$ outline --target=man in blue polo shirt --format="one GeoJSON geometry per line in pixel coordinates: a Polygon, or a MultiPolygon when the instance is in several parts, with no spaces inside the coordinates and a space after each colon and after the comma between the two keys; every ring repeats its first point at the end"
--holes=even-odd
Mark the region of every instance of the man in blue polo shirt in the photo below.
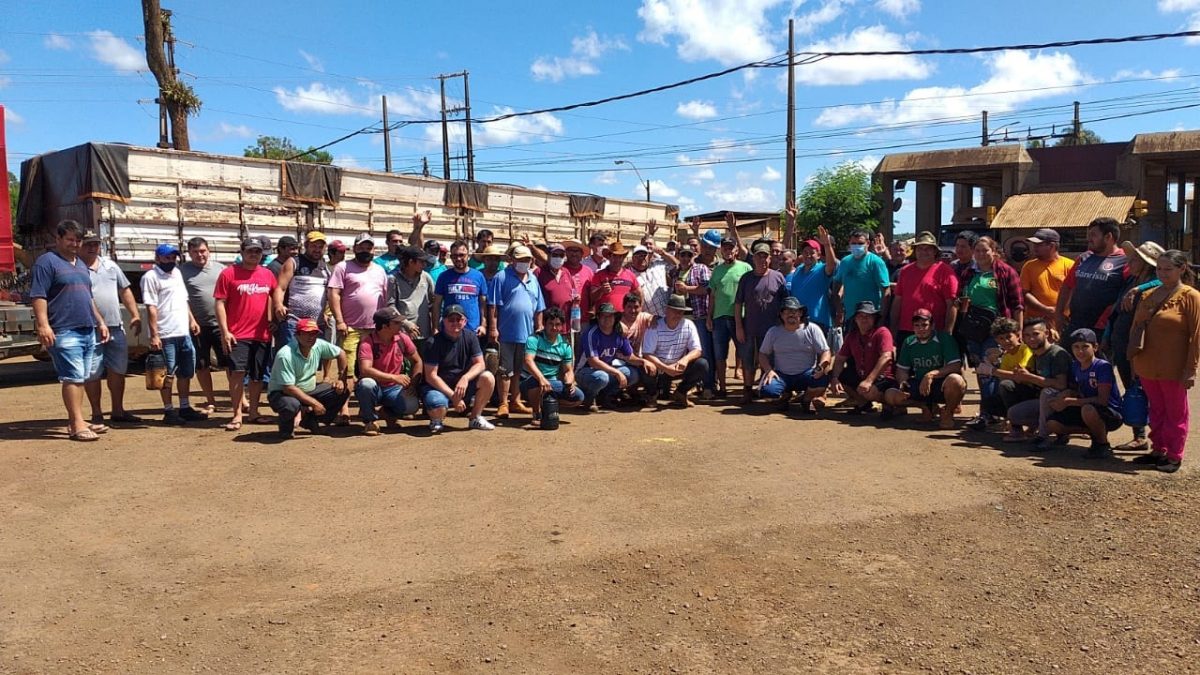
{"type": "Polygon", "coordinates": [[[89,269],[78,256],[84,232],[78,222],[65,220],[58,224],[56,248],[39,257],[32,268],[31,295],[39,342],[49,352],[62,388],[62,394],[69,420],[68,432],[71,440],[94,441],[107,429],[104,425],[88,425],[83,415],[84,384],[90,375],[97,342],[97,333],[102,344],[109,339],[108,327],[93,299],[89,269]]]}
{"type": "Polygon", "coordinates": [[[510,412],[528,413],[532,411],[521,402],[519,386],[521,369],[525,361],[525,345],[530,335],[542,328],[542,314],[546,308],[543,292],[539,280],[530,270],[532,251],[524,245],[516,245],[512,251],[513,264],[492,278],[488,293],[489,337],[499,344],[499,388],[500,402],[497,412],[497,418],[506,418],[510,412]]]}

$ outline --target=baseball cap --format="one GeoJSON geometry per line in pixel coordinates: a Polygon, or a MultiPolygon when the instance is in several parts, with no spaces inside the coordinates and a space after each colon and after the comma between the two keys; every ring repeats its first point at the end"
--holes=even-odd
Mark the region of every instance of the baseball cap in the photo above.
{"type": "Polygon", "coordinates": [[[178,247],[173,244],[165,243],[157,246],[155,250],[155,256],[162,256],[179,255],[180,251],[178,247]]]}
{"type": "Polygon", "coordinates": [[[465,312],[462,306],[458,304],[452,304],[447,308],[443,314],[444,317],[448,317],[456,314],[465,317],[465,312]]]}
{"type": "Polygon", "coordinates": [[[384,306],[373,313],[373,321],[377,324],[387,323],[396,319],[402,318],[401,314],[394,306],[384,306]]]}
{"type": "Polygon", "coordinates": [[[554,243],[549,246],[549,252],[552,254],[556,252],[566,254],[566,249],[564,245],[560,243],[554,243]]]}
{"type": "Polygon", "coordinates": [[[1036,230],[1032,237],[1027,238],[1027,241],[1037,244],[1038,243],[1060,243],[1060,236],[1055,230],[1048,228],[1042,228],[1037,230],[1036,230]]]}
{"type": "Polygon", "coordinates": [[[259,235],[257,238],[260,244],[261,248],[265,251],[269,250],[272,246],[272,242],[270,237],[266,235],[259,235]]]}
{"type": "Polygon", "coordinates": [[[601,303],[596,310],[597,314],[612,314],[619,313],[612,303],[601,303]]]}
{"type": "Polygon", "coordinates": [[[920,308],[915,310],[911,318],[915,320],[919,318],[928,320],[932,321],[933,317],[932,312],[925,308],[920,308]]]}
{"type": "Polygon", "coordinates": [[[512,248],[511,253],[511,257],[515,260],[530,259],[532,258],[532,254],[529,248],[523,245],[517,245],[512,248]]]}
{"type": "Polygon", "coordinates": [[[706,244],[713,247],[719,247],[723,240],[721,232],[716,229],[709,229],[702,235],[702,243],[706,244]]]}
{"type": "Polygon", "coordinates": [[[805,247],[809,247],[816,251],[821,252],[821,246],[819,242],[814,239],[808,239],[801,242],[801,250],[805,247]]]}
{"type": "Polygon", "coordinates": [[[423,245],[424,250],[430,253],[437,254],[440,249],[440,245],[438,241],[434,240],[427,240],[423,245]]]}
{"type": "Polygon", "coordinates": [[[771,244],[764,241],[755,244],[752,249],[752,254],[765,253],[771,254],[771,244]]]}
{"type": "Polygon", "coordinates": [[[258,237],[249,237],[242,242],[241,247],[242,250],[247,250],[256,249],[261,251],[264,247],[261,241],[258,237]]]}
{"type": "Polygon", "coordinates": [[[649,253],[649,249],[642,245],[637,245],[633,250],[633,254],[636,255],[640,253],[649,253]]]}
{"type": "Polygon", "coordinates": [[[305,237],[305,242],[323,241],[321,242],[327,241],[325,234],[320,231],[314,230],[308,232],[305,237]]]}
{"type": "Polygon", "coordinates": [[[373,237],[370,233],[364,232],[356,236],[354,241],[354,245],[356,246],[361,243],[366,242],[375,243],[373,237]]]}
{"type": "Polygon", "coordinates": [[[277,242],[277,248],[290,247],[294,246],[298,246],[298,240],[294,237],[290,235],[284,235],[279,238],[277,242]]]}
{"type": "Polygon", "coordinates": [[[802,303],[794,296],[786,296],[781,303],[781,310],[798,310],[802,308],[802,303]]]}
{"type": "Polygon", "coordinates": [[[303,318],[298,321],[296,327],[296,332],[315,333],[319,333],[320,329],[315,320],[311,318],[303,318]]]}
{"type": "Polygon", "coordinates": [[[1078,343],[1085,342],[1091,344],[1098,344],[1097,336],[1093,330],[1086,328],[1081,328],[1071,332],[1069,339],[1071,345],[1078,343]]]}
{"type": "Polygon", "coordinates": [[[85,243],[95,241],[101,241],[102,239],[99,233],[93,230],[87,230],[81,240],[82,243],[85,243]]]}
{"type": "Polygon", "coordinates": [[[690,245],[685,244],[679,247],[676,252],[677,255],[683,255],[685,254],[694,256],[695,252],[690,245]]]}
{"type": "Polygon", "coordinates": [[[335,240],[328,243],[328,249],[332,251],[339,251],[343,252],[347,250],[347,247],[345,243],[338,240],[335,240]]]}

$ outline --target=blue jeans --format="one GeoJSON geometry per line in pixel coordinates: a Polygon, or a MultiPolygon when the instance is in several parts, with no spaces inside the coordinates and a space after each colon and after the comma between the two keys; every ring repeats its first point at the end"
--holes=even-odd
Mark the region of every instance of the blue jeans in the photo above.
{"type": "MultiPolygon", "coordinates": [[[[605,371],[587,366],[583,366],[575,373],[578,385],[585,395],[584,401],[589,404],[599,396],[606,398],[616,394],[620,391],[618,380],[605,371]]],[[[629,387],[633,388],[640,379],[640,371],[619,361],[614,361],[611,365],[625,376],[629,387]]]]}
{"type": "Polygon", "coordinates": [[[181,337],[165,338],[161,340],[163,352],[167,367],[168,374],[174,376],[178,379],[189,379],[194,376],[196,363],[194,347],[190,335],[181,337]]]}
{"type": "Polygon", "coordinates": [[[815,377],[815,369],[810,369],[801,373],[795,374],[788,374],[776,372],[777,377],[761,387],[761,395],[765,398],[781,398],[785,393],[792,392],[805,393],[807,389],[826,387],[829,383],[829,375],[825,374],[820,377],[815,377]]]}
{"type": "Polygon", "coordinates": [[[380,418],[375,409],[379,406],[393,417],[402,417],[416,412],[419,407],[419,401],[415,394],[406,391],[396,383],[384,387],[371,378],[362,378],[356,383],[355,392],[359,405],[361,419],[366,423],[372,422],[380,418]]]}
{"type": "Polygon", "coordinates": [[[91,375],[93,367],[92,363],[96,356],[96,329],[90,328],[55,330],[55,342],[48,350],[60,384],[83,384],[91,375]]]}
{"type": "MultiPolygon", "coordinates": [[[[424,384],[422,398],[427,415],[432,410],[448,408],[450,399],[443,393],[439,390],[424,384]]],[[[472,380],[468,385],[467,392],[463,399],[464,403],[470,407],[476,392],[476,381],[472,380]]],[[[452,390],[457,383],[451,386],[452,390]]]]}
{"type": "MultiPolygon", "coordinates": [[[[585,394],[581,387],[576,386],[572,394],[566,396],[565,389],[565,385],[559,378],[548,378],[554,397],[560,400],[573,401],[581,404],[585,399],[585,394]]],[[[520,384],[520,390],[522,395],[526,395],[532,390],[538,387],[539,383],[537,379],[533,377],[525,377],[520,384]]]]}
{"type": "MultiPolygon", "coordinates": [[[[970,340],[966,342],[969,365],[976,367],[984,360],[988,351],[994,349],[998,349],[998,345],[994,338],[990,337],[985,341],[981,342],[970,340]]],[[[978,376],[981,398],[985,400],[998,395],[999,382],[995,377],[985,376],[978,376]]]]}
{"type": "Polygon", "coordinates": [[[740,358],[744,353],[744,345],[736,342],[736,324],[732,315],[714,318],[712,336],[713,345],[712,349],[714,360],[725,363],[728,359],[730,340],[735,342],[735,352],[740,358]]]}
{"type": "MultiPolygon", "coordinates": [[[[707,322],[705,317],[698,317],[694,319],[694,324],[698,332],[701,346],[702,356],[709,364],[714,364],[714,335],[716,331],[716,323],[714,320],[714,331],[709,331],[707,327],[707,322]]],[[[703,382],[703,387],[710,390],[715,389],[715,369],[710,369],[703,382]]]]}
{"type": "Polygon", "coordinates": [[[110,339],[105,343],[97,343],[96,350],[92,359],[91,371],[88,379],[93,381],[101,379],[106,373],[125,374],[128,369],[128,348],[126,334],[121,326],[109,326],[110,339]]]}

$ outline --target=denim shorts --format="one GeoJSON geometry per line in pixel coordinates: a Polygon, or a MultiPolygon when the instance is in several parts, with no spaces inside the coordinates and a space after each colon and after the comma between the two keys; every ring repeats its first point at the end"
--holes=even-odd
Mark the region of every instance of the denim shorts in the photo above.
{"type": "Polygon", "coordinates": [[[91,375],[93,367],[92,361],[96,358],[96,334],[94,328],[55,330],[55,342],[48,350],[52,360],[59,382],[67,384],[83,384],[91,375]]]}
{"type": "Polygon", "coordinates": [[[89,380],[98,380],[107,374],[114,374],[125,375],[128,370],[128,350],[127,337],[122,327],[116,326],[109,326],[110,339],[104,343],[97,343],[95,353],[92,359],[92,366],[89,380]]]}
{"type": "Polygon", "coordinates": [[[179,337],[167,338],[162,339],[162,346],[168,374],[172,374],[178,379],[191,379],[195,374],[196,362],[193,344],[190,336],[183,336],[179,337]]]}

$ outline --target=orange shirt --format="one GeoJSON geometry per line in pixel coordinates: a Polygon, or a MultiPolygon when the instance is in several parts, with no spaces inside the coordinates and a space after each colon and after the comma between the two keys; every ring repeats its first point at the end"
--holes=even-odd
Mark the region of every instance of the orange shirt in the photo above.
{"type": "MultiPolygon", "coordinates": [[[[1035,299],[1051,308],[1056,306],[1059,294],[1068,273],[1075,263],[1072,259],[1060,255],[1056,260],[1049,262],[1033,259],[1027,261],[1022,268],[1020,277],[1022,291],[1032,294],[1035,299]]],[[[1031,306],[1026,305],[1026,317],[1048,317],[1049,313],[1041,312],[1031,306]]]]}
{"type": "MultiPolygon", "coordinates": [[[[1131,362],[1135,373],[1144,379],[1181,381],[1187,376],[1195,373],[1200,356],[1200,292],[1185,284],[1150,320],[1144,332],[1144,342],[1142,350],[1131,358],[1131,362]]],[[[1156,289],[1144,292],[1133,320],[1135,326],[1143,322],[1151,315],[1152,303],[1146,300],[1156,289]]]]}

